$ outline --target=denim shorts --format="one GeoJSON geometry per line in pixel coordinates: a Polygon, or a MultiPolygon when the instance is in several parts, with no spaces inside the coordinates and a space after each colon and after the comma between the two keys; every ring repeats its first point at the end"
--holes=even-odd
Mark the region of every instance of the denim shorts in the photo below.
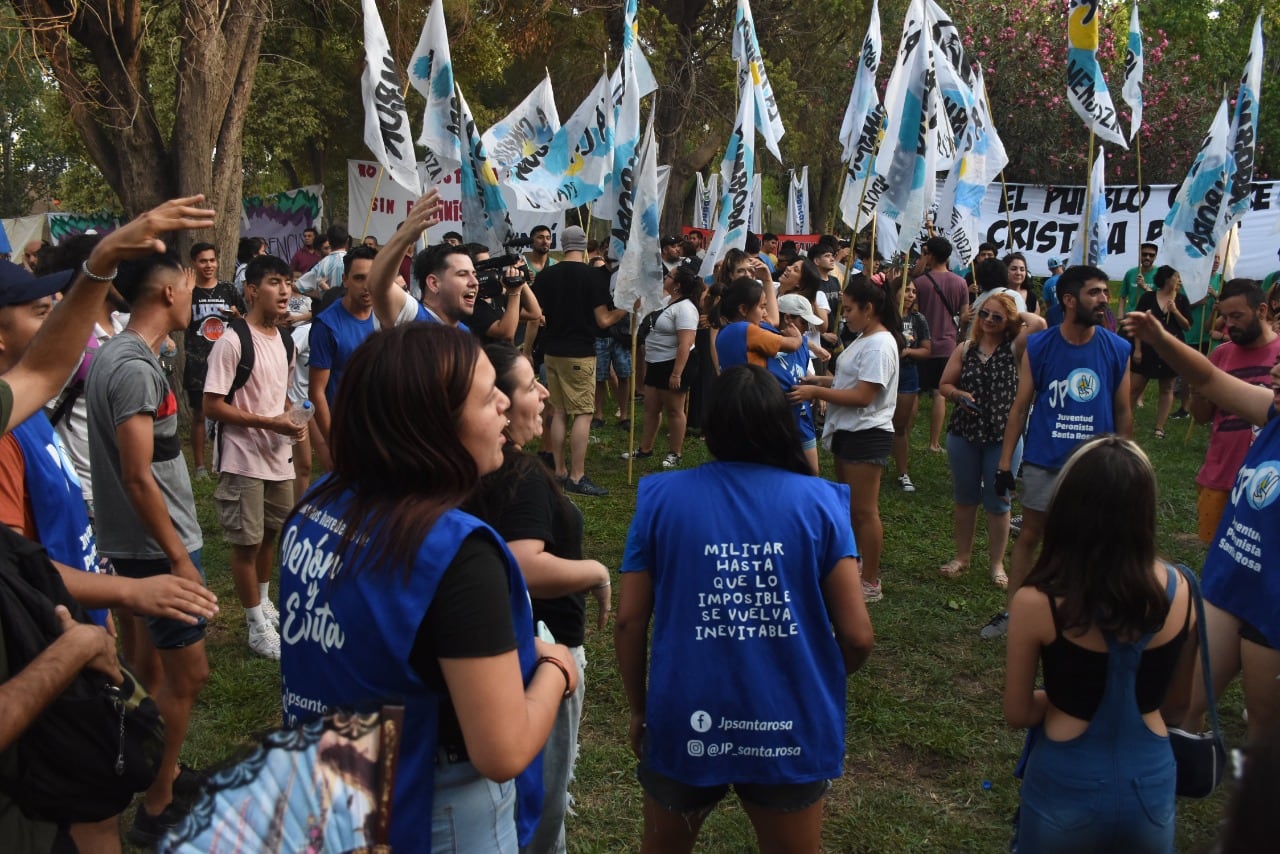
{"type": "MultiPolygon", "coordinates": [[[[202,617],[194,624],[168,618],[145,616],[145,620],[152,643],[159,651],[185,648],[203,640],[205,636],[206,620],[202,617]]],[[[118,576],[140,579],[169,573],[172,565],[168,558],[151,559],[113,558],[112,562],[118,576]]],[[[201,550],[198,549],[188,554],[204,582],[205,577],[201,562],[201,550]]]]}
{"type": "MultiPolygon", "coordinates": [[[[995,492],[994,479],[1003,443],[976,444],[954,433],[947,433],[946,448],[953,481],[953,500],[958,505],[975,505],[982,503],[987,513],[994,515],[1000,515],[1010,512],[1010,501],[995,492]]],[[[1022,454],[1022,442],[1020,438],[1012,458],[1011,471],[1017,472],[1022,454]]]]}
{"type": "Polygon", "coordinates": [[[595,339],[596,367],[596,382],[603,382],[608,380],[611,366],[619,379],[628,379],[632,374],[632,362],[629,346],[610,337],[603,337],[595,339]]]}
{"type": "Polygon", "coordinates": [[[831,448],[833,455],[843,462],[882,466],[887,463],[891,453],[894,437],[893,431],[877,428],[856,431],[838,430],[832,435],[831,448]]]}
{"type": "Polygon", "coordinates": [[[831,781],[825,780],[795,784],[728,783],[712,786],[693,786],[670,778],[654,770],[643,760],[637,765],[636,776],[644,791],[667,811],[682,815],[697,814],[710,810],[725,796],[731,785],[743,803],[780,812],[798,812],[807,809],[820,801],[829,789],[831,781]]]}

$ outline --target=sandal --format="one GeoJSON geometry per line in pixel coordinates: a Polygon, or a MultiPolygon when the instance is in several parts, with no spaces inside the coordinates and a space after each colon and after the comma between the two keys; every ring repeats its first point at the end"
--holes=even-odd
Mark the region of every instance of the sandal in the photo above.
{"type": "Polygon", "coordinates": [[[968,564],[957,559],[953,559],[940,566],[939,571],[944,577],[951,578],[957,578],[963,574],[968,567],[968,564]]]}
{"type": "Polygon", "coordinates": [[[994,586],[1002,590],[1008,590],[1009,578],[1002,568],[991,573],[991,580],[994,586]]]}
{"type": "Polygon", "coordinates": [[[1155,437],[1162,440],[1166,438],[1166,432],[1162,429],[1156,429],[1154,432],[1155,437]]]}

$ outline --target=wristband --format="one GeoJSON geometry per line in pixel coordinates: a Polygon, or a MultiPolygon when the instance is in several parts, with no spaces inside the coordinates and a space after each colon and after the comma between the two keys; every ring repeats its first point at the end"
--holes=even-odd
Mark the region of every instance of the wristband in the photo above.
{"type": "Polygon", "coordinates": [[[88,267],[88,258],[81,264],[81,271],[85,277],[93,281],[102,282],[111,282],[117,277],[118,271],[118,267],[112,271],[109,275],[104,276],[93,273],[88,267]]]}
{"type": "Polygon", "coordinates": [[[571,686],[571,678],[565,665],[555,658],[548,656],[544,656],[537,659],[535,669],[545,663],[550,663],[560,670],[565,679],[565,691],[562,696],[562,700],[570,697],[573,692],[571,686]]]}

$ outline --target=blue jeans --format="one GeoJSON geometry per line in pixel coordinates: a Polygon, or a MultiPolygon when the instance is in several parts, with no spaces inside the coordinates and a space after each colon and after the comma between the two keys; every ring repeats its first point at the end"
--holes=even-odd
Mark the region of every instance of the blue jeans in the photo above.
{"type": "Polygon", "coordinates": [[[543,778],[545,791],[542,811],[537,829],[527,845],[521,847],[520,854],[564,854],[566,847],[564,820],[572,801],[567,788],[573,777],[573,771],[578,753],[578,734],[584,697],[586,660],[583,646],[569,648],[578,666],[579,680],[574,694],[561,702],[556,719],[543,751],[543,778]]]}
{"type": "Polygon", "coordinates": [[[466,854],[470,852],[496,852],[500,854],[516,854],[518,847],[515,814],[516,790],[514,781],[497,783],[481,776],[469,762],[436,764],[433,809],[431,820],[431,854],[466,854]]]}
{"type": "MultiPolygon", "coordinates": [[[[1002,515],[1010,512],[1010,502],[995,493],[994,478],[1002,448],[1002,443],[976,444],[950,432],[946,436],[946,448],[953,480],[953,501],[959,505],[977,505],[981,502],[988,513],[995,515],[1002,515]]],[[[1010,470],[1016,473],[1022,457],[1022,442],[1020,438],[1014,452],[1010,470]]]]}

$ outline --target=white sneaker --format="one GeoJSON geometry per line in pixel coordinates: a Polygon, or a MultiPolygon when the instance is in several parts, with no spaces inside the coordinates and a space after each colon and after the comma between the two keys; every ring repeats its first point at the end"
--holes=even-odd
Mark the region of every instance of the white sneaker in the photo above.
{"type": "Polygon", "coordinates": [[[674,453],[670,453],[662,460],[662,466],[669,469],[679,467],[683,457],[674,453]]]}
{"type": "Polygon", "coordinates": [[[280,625],[280,619],[278,610],[272,601],[268,598],[260,598],[260,605],[263,615],[276,631],[278,632],[280,625]]]}
{"type": "Polygon", "coordinates": [[[916,489],[908,474],[903,474],[897,478],[902,490],[907,493],[914,493],[916,489]]]}
{"type": "Polygon", "coordinates": [[[249,638],[249,647],[254,653],[273,660],[279,660],[281,655],[280,650],[280,639],[277,632],[270,623],[265,621],[255,626],[251,624],[248,628],[249,638]]]}

